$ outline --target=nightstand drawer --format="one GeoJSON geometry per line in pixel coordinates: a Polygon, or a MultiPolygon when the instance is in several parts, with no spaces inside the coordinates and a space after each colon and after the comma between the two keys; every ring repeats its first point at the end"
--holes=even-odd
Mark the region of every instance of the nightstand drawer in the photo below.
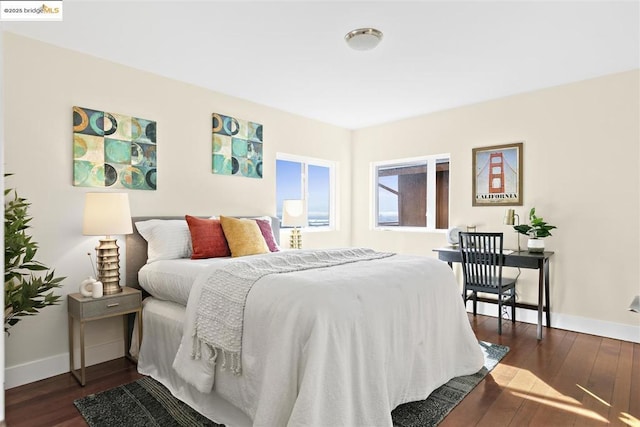
{"type": "Polygon", "coordinates": [[[138,309],[141,303],[139,295],[135,295],[126,295],[118,298],[98,299],[82,304],[80,317],[86,319],[96,317],[107,316],[128,311],[138,309]]]}
{"type": "Polygon", "coordinates": [[[119,294],[109,295],[96,299],[82,297],[78,294],[74,294],[69,300],[69,313],[80,320],[84,320],[102,317],[107,317],[132,311],[140,308],[141,304],[141,293],[138,291],[130,291],[125,287],[125,291],[119,294]]]}

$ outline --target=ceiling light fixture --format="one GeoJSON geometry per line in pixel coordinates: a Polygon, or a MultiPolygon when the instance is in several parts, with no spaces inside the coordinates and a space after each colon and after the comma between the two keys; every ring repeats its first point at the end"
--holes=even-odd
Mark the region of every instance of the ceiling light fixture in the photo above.
{"type": "Polygon", "coordinates": [[[345,36],[345,40],[350,47],[356,50],[370,50],[376,47],[382,39],[383,33],[377,29],[371,28],[361,28],[348,32],[345,36]]]}

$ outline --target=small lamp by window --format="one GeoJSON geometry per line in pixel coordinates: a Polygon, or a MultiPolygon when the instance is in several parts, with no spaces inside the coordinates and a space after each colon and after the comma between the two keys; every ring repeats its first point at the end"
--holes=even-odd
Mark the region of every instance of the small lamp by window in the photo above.
{"type": "Polygon", "coordinates": [[[83,235],[104,235],[96,249],[98,280],[102,282],[105,295],[119,293],[122,289],[119,284],[119,248],[113,235],[129,234],[133,232],[132,228],[128,193],[86,193],[85,200],[83,224],[83,235]]]}
{"type": "Polygon", "coordinates": [[[294,227],[290,235],[290,248],[295,249],[302,249],[302,236],[299,227],[304,227],[308,225],[307,212],[304,200],[284,200],[283,205],[283,212],[282,225],[286,227],[294,227]]]}
{"type": "MultiPolygon", "coordinates": [[[[515,209],[507,209],[505,213],[504,219],[503,222],[505,225],[519,225],[519,215],[515,213],[515,209]]],[[[520,242],[520,233],[517,232],[518,238],[518,251],[521,251],[520,242]]]]}

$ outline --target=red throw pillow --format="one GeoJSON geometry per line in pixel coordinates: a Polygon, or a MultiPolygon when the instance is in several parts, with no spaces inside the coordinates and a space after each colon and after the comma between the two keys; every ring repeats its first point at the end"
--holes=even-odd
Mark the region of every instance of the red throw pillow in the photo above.
{"type": "Polygon", "coordinates": [[[268,247],[271,252],[276,252],[280,251],[280,250],[276,242],[274,237],[273,232],[270,221],[265,219],[254,219],[258,225],[268,247]]]}
{"type": "Polygon", "coordinates": [[[190,231],[192,243],[192,254],[191,259],[199,259],[221,257],[230,257],[231,253],[219,219],[204,219],[186,215],[185,217],[190,231]]]}

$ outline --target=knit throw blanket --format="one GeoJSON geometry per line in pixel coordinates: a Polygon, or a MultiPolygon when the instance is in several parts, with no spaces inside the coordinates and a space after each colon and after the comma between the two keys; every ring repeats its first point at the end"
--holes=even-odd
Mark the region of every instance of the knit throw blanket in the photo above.
{"type": "Polygon", "coordinates": [[[222,367],[237,374],[241,373],[241,347],[245,303],[249,292],[255,282],[265,275],[306,270],[389,257],[394,253],[383,253],[363,248],[350,248],[348,249],[288,251],[261,257],[251,257],[239,258],[214,271],[203,283],[202,294],[197,309],[193,347],[191,356],[196,359],[200,359],[203,344],[208,347],[211,355],[209,361],[213,365],[222,356],[222,367]]]}

